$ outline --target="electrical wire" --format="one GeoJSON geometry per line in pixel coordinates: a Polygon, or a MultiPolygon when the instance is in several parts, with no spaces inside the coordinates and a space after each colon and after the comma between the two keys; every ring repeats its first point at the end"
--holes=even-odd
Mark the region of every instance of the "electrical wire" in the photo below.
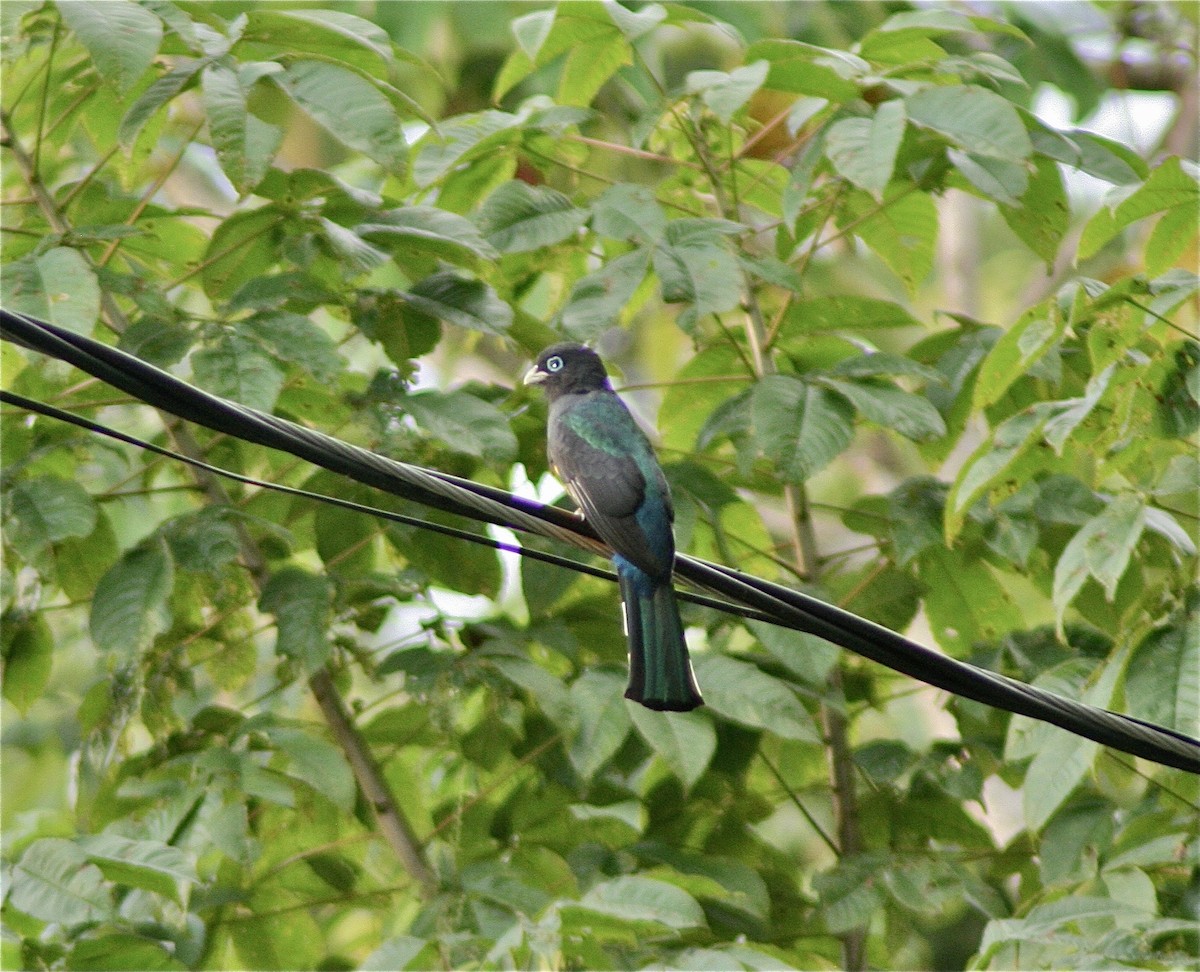
{"type": "MultiPolygon", "coordinates": [[[[0,338],[63,360],[164,412],[247,441],[279,449],[354,480],[446,512],[555,539],[593,553],[610,553],[585,521],[567,511],[462,478],[384,457],[282,418],[211,395],[123,351],[27,315],[0,309],[0,338]]],[[[1175,730],[1080,702],[935,652],[877,624],[809,595],[728,567],[677,554],[675,576],[763,616],[778,625],[810,633],[933,686],[994,707],[1051,723],[1078,735],[1149,760],[1200,774],[1200,741],[1175,730]]]]}

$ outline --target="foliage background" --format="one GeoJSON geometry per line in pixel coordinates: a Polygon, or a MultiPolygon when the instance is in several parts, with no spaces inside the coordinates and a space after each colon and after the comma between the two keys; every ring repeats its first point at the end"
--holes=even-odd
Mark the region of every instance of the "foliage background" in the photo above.
{"type": "MultiPolygon", "coordinates": [[[[216,392],[398,457],[548,498],[541,402],[513,385],[531,356],[558,335],[598,341],[641,415],[657,427],[684,550],[799,585],[961,658],[1197,735],[1200,677],[1194,581],[1200,345],[1196,344],[1195,6],[1163,4],[569,4],[5,2],[3,304],[97,335],[216,392]]],[[[15,968],[366,968],[1195,967],[1197,781],[1024,720],[951,699],[804,636],[687,608],[706,707],[688,715],[653,714],[623,702],[624,654],[615,589],[602,581],[206,476],[54,422],[4,413],[3,965],[15,968]]],[[[3,345],[3,384],[251,476],[431,516],[266,451],[185,427],[63,367],[3,345]]]]}

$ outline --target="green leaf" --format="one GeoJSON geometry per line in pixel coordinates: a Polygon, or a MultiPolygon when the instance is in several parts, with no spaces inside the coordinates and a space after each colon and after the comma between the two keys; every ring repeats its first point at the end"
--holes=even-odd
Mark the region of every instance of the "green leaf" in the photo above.
{"type": "Polygon", "coordinates": [[[48,684],[53,662],[54,646],[53,635],[43,616],[38,613],[25,616],[4,615],[0,628],[0,636],[3,646],[3,697],[11,703],[24,715],[43,692],[48,684]]]}
{"type": "Polygon", "coordinates": [[[1200,170],[1195,163],[1172,155],[1150,172],[1144,183],[1133,193],[1125,196],[1115,208],[1115,215],[1119,226],[1123,227],[1155,213],[1182,207],[1194,212],[1200,197],[1200,170]]]}
{"type": "Polygon", "coordinates": [[[274,881],[266,880],[256,884],[254,892],[245,896],[246,918],[230,925],[229,934],[237,955],[230,963],[244,969],[282,969],[292,967],[315,970],[325,951],[321,928],[308,909],[280,906],[284,902],[300,904],[294,893],[274,881]]]}
{"type": "Polygon", "coordinates": [[[431,275],[419,282],[404,294],[406,301],[421,312],[456,326],[498,336],[512,325],[513,309],[482,281],[464,278],[448,270],[431,275]]]}
{"type": "Polygon", "coordinates": [[[269,348],[276,358],[301,366],[319,381],[331,381],[346,365],[337,350],[337,346],[325,331],[305,316],[281,311],[258,314],[238,324],[238,330],[248,334],[269,348]]]}
{"type": "Polygon", "coordinates": [[[94,272],[81,254],[72,248],[55,247],[40,254],[7,263],[0,278],[0,291],[5,309],[14,312],[28,314],[81,334],[89,334],[98,318],[100,307],[100,288],[94,272]]]}
{"type": "Polygon", "coordinates": [[[1055,162],[1042,156],[1034,156],[1035,172],[1029,181],[1027,189],[1015,205],[1001,205],[1000,211],[1007,224],[1026,245],[1049,265],[1053,263],[1062,240],[1070,224],[1070,208],[1060,170],[1055,162]]]}
{"type": "Polygon", "coordinates": [[[1171,619],[1170,624],[1152,632],[1143,639],[1133,654],[1126,674],[1124,691],[1127,711],[1136,717],[1170,727],[1193,736],[1200,734],[1200,646],[1197,642],[1200,620],[1194,607],[1171,619]]]}
{"type": "Polygon", "coordinates": [[[537,11],[514,18],[510,24],[510,29],[520,48],[531,59],[536,59],[554,24],[556,11],[551,9],[537,11]]]}
{"type": "Polygon", "coordinates": [[[999,33],[1028,42],[1026,35],[1017,27],[1007,22],[983,16],[971,15],[956,10],[929,7],[913,10],[907,10],[893,14],[875,30],[880,33],[904,31],[917,31],[926,36],[934,37],[949,33],[961,33],[984,32],[999,33]]]}
{"type": "MultiPolygon", "coordinates": [[[[1158,212],[1180,209],[1194,216],[1200,195],[1196,166],[1190,163],[1186,164],[1178,157],[1172,156],[1151,172],[1143,184],[1131,193],[1124,187],[1113,190],[1109,198],[1112,202],[1098,211],[1086,225],[1079,244],[1078,258],[1082,260],[1092,256],[1116,234],[1134,222],[1158,212]]],[[[1191,231],[1184,239],[1193,238],[1195,231],[1195,218],[1189,218],[1191,231]]],[[[1172,223],[1182,217],[1174,217],[1172,223]]]]}
{"type": "Polygon", "coordinates": [[[663,301],[669,302],[691,302],[695,318],[711,313],[722,313],[737,307],[742,298],[743,276],[736,260],[724,244],[705,236],[699,236],[678,243],[662,242],[655,246],[653,253],[654,269],[660,281],[663,301]]]}
{"type": "Polygon", "coordinates": [[[1028,374],[1030,367],[1049,351],[1061,343],[1067,324],[1066,315],[1057,313],[1055,308],[1038,305],[1026,312],[992,347],[980,366],[973,392],[973,408],[979,410],[998,401],[1015,381],[1028,374]]]}
{"type": "MultiPolygon", "coordinates": [[[[780,196],[780,206],[785,226],[790,234],[799,232],[798,221],[802,214],[807,215],[811,213],[809,197],[818,165],[824,160],[824,127],[818,129],[799,154],[792,166],[789,178],[780,196]]],[[[824,99],[802,97],[797,100],[791,112],[797,113],[796,128],[800,129],[828,105],[824,99]]]]}
{"type": "Polygon", "coordinates": [[[403,172],[408,150],[402,132],[403,122],[392,103],[385,94],[353,70],[323,61],[300,60],[288,64],[283,72],[270,75],[297,103],[336,138],[374,160],[390,172],[403,172]]]}
{"type": "Polygon", "coordinates": [[[593,339],[618,322],[646,275],[650,258],[648,250],[639,248],[609,261],[598,270],[577,280],[559,315],[559,325],[564,332],[576,340],[585,341],[593,339]]]}
{"type": "Polygon", "coordinates": [[[91,972],[169,972],[186,970],[187,966],[178,961],[158,942],[130,933],[109,933],[96,938],[77,938],[70,951],[65,968],[73,970],[87,970],[91,972]]]}
{"type": "Polygon", "coordinates": [[[746,50],[745,59],[748,64],[764,58],[771,65],[764,87],[775,90],[825,98],[833,102],[845,102],[856,98],[859,92],[855,80],[864,76],[870,71],[870,65],[856,55],[795,40],[772,39],[755,42],[746,50]]]}
{"type": "MultiPolygon", "coordinates": [[[[430,543],[427,531],[390,524],[386,531],[387,535],[411,564],[427,574],[434,581],[450,590],[471,594],[478,594],[493,598],[498,594],[502,579],[500,564],[495,551],[476,545],[451,541],[430,543]]],[[[407,513],[464,530],[463,519],[413,504],[407,513]]],[[[484,535],[484,524],[467,524],[465,528],[484,535]]]]}
{"type": "Polygon", "coordinates": [[[1145,262],[1147,274],[1157,276],[1166,273],[1178,264],[1189,246],[1195,246],[1196,232],[1195,207],[1181,206],[1166,211],[1157,222],[1145,246],[1145,262]]]}
{"type": "Polygon", "coordinates": [[[200,74],[200,68],[194,61],[175,68],[155,80],[130,107],[122,119],[118,132],[118,141],[127,152],[131,150],[144,126],[158,110],[185,90],[200,74]]]}
{"type": "Polygon", "coordinates": [[[204,69],[202,77],[203,100],[214,148],[221,167],[239,193],[245,193],[254,188],[266,175],[283,137],[283,129],[260,119],[248,111],[246,100],[255,79],[253,75],[245,85],[237,72],[218,64],[211,64],[204,69]]]}
{"type": "Polygon", "coordinates": [[[83,850],[73,842],[62,838],[52,837],[39,839],[31,844],[13,866],[8,888],[7,904],[41,921],[71,926],[105,919],[112,911],[111,896],[99,869],[89,862],[83,850]]]}
{"type": "Polygon", "coordinates": [[[317,221],[323,238],[335,258],[348,275],[355,273],[366,273],[387,262],[388,254],[372,245],[363,239],[356,232],[321,216],[317,221]]]}
{"type": "Polygon", "coordinates": [[[353,808],[357,791],[353,773],[342,751],[332,743],[305,730],[267,723],[261,728],[274,745],[289,758],[288,774],[301,780],[342,809],[347,811],[353,808]]]}
{"type": "Polygon", "coordinates": [[[892,184],[885,193],[883,206],[873,213],[874,201],[869,206],[850,200],[846,211],[857,221],[852,230],[902,280],[911,294],[932,270],[938,223],[936,206],[929,195],[897,182],[892,184]]]}
{"type": "Polygon", "coordinates": [[[269,8],[246,11],[246,26],[242,41],[269,45],[274,49],[315,54],[322,58],[332,58],[361,70],[384,76],[395,59],[391,40],[386,31],[369,20],[336,10],[318,9],[273,9],[269,8]]]}
{"type": "MultiPolygon", "coordinates": [[[[525,690],[552,722],[565,731],[570,732],[575,728],[576,719],[569,691],[562,681],[542,667],[526,659],[504,655],[495,655],[488,658],[489,663],[509,681],[525,690]]],[[[526,558],[522,558],[522,565],[534,562],[526,558]]]]}
{"type": "Polygon", "coordinates": [[[620,240],[636,239],[648,242],[655,242],[661,239],[665,232],[667,224],[666,217],[651,188],[646,186],[627,183],[619,183],[606,189],[592,205],[592,227],[598,234],[620,240]]]}
{"type": "Polygon", "coordinates": [[[848,862],[838,865],[831,871],[815,875],[813,879],[814,889],[823,903],[824,923],[828,933],[837,934],[853,929],[865,927],[878,908],[880,892],[874,880],[867,880],[867,866],[870,862],[869,858],[851,858],[848,862]]]}
{"type": "Polygon", "coordinates": [[[705,654],[697,658],[695,666],[698,681],[702,685],[706,704],[713,711],[740,724],[769,731],[784,738],[816,743],[821,739],[811,717],[794,692],[786,683],[764,672],[754,665],[721,655],[705,654]]]}
{"type": "Polygon", "coordinates": [[[549,187],[531,186],[519,179],[505,184],[485,200],[479,215],[481,229],[490,244],[502,252],[524,252],[559,243],[575,235],[588,216],[585,210],[575,208],[568,197],[549,187]]]}
{"type": "Polygon", "coordinates": [[[898,564],[905,565],[930,546],[943,545],[943,527],[945,488],[941,482],[923,475],[905,480],[887,498],[887,529],[893,544],[893,556],[898,564]]]}
{"type": "Polygon", "coordinates": [[[918,577],[925,589],[924,607],[933,633],[939,644],[955,657],[966,657],[977,644],[994,642],[1002,636],[1022,626],[1024,617],[1009,592],[999,581],[982,559],[973,555],[964,555],[938,545],[926,548],[918,558],[918,577]]]}
{"type": "Polygon", "coordinates": [[[1144,181],[1150,172],[1147,164],[1132,148],[1121,143],[1082,129],[1076,129],[1063,133],[1079,148],[1079,158],[1076,165],[1083,172],[1119,186],[1126,186],[1144,181]]]}
{"type": "MultiPolygon", "coordinates": [[[[614,30],[588,37],[585,41],[573,46],[564,61],[556,100],[559,104],[582,107],[589,105],[606,82],[623,66],[632,63],[632,49],[627,39],[618,31],[614,30]]],[[[559,23],[565,19],[560,15],[559,23]]]]}
{"type": "Polygon", "coordinates": [[[49,475],[43,475],[20,481],[7,495],[7,511],[14,519],[10,535],[11,540],[28,556],[69,537],[86,537],[96,526],[98,510],[90,495],[75,481],[49,475]]]}
{"type": "Polygon", "coordinates": [[[791,376],[772,374],[755,385],[751,399],[754,435],[760,451],[774,463],[780,475],[790,482],[802,482],[822,469],[849,445],[853,437],[853,410],[842,396],[791,376]]]}
{"type": "Polygon", "coordinates": [[[505,414],[489,402],[463,391],[448,392],[427,391],[408,396],[403,401],[403,406],[422,428],[436,436],[452,449],[481,457],[496,463],[509,463],[516,457],[517,441],[505,414]]]}
{"type": "Polygon", "coordinates": [[[1014,162],[1022,162],[1032,154],[1033,149],[1025,127],[1016,109],[1010,101],[988,89],[971,85],[926,88],[906,98],[908,114],[913,123],[945,136],[954,144],[969,153],[1014,162]]]}
{"type": "Polygon", "coordinates": [[[898,303],[874,298],[848,294],[835,296],[826,296],[794,301],[788,309],[780,333],[786,337],[797,331],[798,340],[803,340],[803,334],[816,332],[859,331],[866,329],[878,329],[920,326],[920,322],[898,303]]]}
{"type": "MultiPolygon", "coordinates": [[[[639,856],[651,862],[668,866],[672,870],[662,874],[663,878],[687,890],[702,901],[709,901],[718,905],[720,909],[732,909],[757,921],[768,921],[771,905],[770,894],[766,883],[756,870],[735,858],[677,848],[668,844],[648,841],[638,847],[639,856]]],[[[779,968],[773,963],[770,968],[779,968]]]]}
{"type": "Polygon", "coordinates": [[[171,617],[169,598],[174,586],[174,563],[163,537],[154,537],[127,553],[108,570],[98,584],[92,601],[89,625],[92,638],[99,650],[116,654],[125,660],[134,657],[149,645],[157,635],[170,627],[171,617]]]}
{"type": "Polygon", "coordinates": [[[758,60],[728,72],[705,70],[689,72],[685,80],[688,93],[701,95],[704,102],[717,118],[726,124],[730,123],[734,114],[738,112],[762,86],[771,67],[766,60],[758,60]]]}
{"type": "Polygon", "coordinates": [[[821,376],[818,381],[846,397],[858,412],[871,421],[885,428],[890,428],[910,439],[921,441],[946,435],[946,427],[941,415],[928,400],[894,386],[852,381],[844,381],[821,376]]]}
{"type": "MultiPolygon", "coordinates": [[[[498,103],[517,85],[528,77],[537,69],[533,60],[521,50],[513,50],[495,76],[491,93],[492,101],[498,103]]],[[[549,13],[552,17],[554,11],[545,11],[549,13]]]]}
{"type": "Polygon", "coordinates": [[[459,215],[475,211],[481,199],[485,199],[493,192],[516,176],[519,168],[519,159],[515,154],[499,153],[473,160],[461,169],[451,171],[439,184],[437,200],[440,208],[459,215]]]}
{"type": "Polygon", "coordinates": [[[242,552],[241,541],[235,522],[236,514],[229,507],[209,506],[174,518],[165,525],[163,532],[177,566],[185,570],[218,574],[223,566],[235,560],[242,552]]]}
{"type": "Polygon", "coordinates": [[[595,838],[602,842],[627,840],[641,834],[646,828],[646,809],[639,801],[631,799],[602,805],[583,803],[577,803],[570,806],[571,816],[577,821],[589,825],[586,830],[592,834],[599,835],[595,838]]]}
{"type": "Polygon", "coordinates": [[[627,737],[631,728],[631,719],[623,698],[624,682],[619,675],[592,669],[584,672],[571,686],[570,695],[578,720],[578,732],[570,744],[569,757],[576,771],[586,780],[590,780],[603,765],[616,753],[627,737]]]}
{"type": "Polygon", "coordinates": [[[95,529],[85,537],[70,537],[56,544],[54,551],[57,564],[57,579],[65,594],[74,600],[85,601],[91,598],[100,579],[118,558],[119,548],[109,517],[101,510],[95,529]]]}
{"type": "Polygon", "coordinates": [[[686,363],[676,377],[678,381],[667,389],[660,412],[661,435],[664,447],[689,452],[697,447],[697,439],[715,411],[734,395],[747,395],[752,378],[745,373],[746,365],[735,349],[724,343],[717,343],[704,348],[686,363]]]}
{"type": "Polygon", "coordinates": [[[625,29],[635,34],[653,23],[654,11],[614,13],[600,3],[574,3],[556,9],[551,25],[531,19],[522,19],[518,39],[524,48],[503,70],[503,83],[497,82],[497,91],[506,91],[536,66],[542,66],[564,54],[556,100],[558,104],[583,106],[589,104],[600,88],[621,66],[630,62],[632,48],[625,29]]]}
{"type": "Polygon", "coordinates": [[[91,862],[97,866],[108,880],[123,886],[144,889],[166,897],[186,907],[189,889],[198,880],[195,863],[185,851],[157,840],[131,838],[111,833],[82,836],[77,843],[91,862]]]}
{"type": "Polygon", "coordinates": [[[368,956],[358,967],[363,972],[403,972],[410,969],[420,970],[433,968],[438,964],[439,951],[437,942],[406,935],[401,935],[387,940],[368,956]]]}
{"type": "Polygon", "coordinates": [[[572,909],[579,909],[630,922],[652,922],[678,930],[705,927],[706,923],[703,910],[697,901],[685,891],[663,881],[637,876],[622,876],[594,885],[576,904],[568,905],[572,909]]]}
{"type": "Polygon", "coordinates": [[[980,944],[979,955],[986,957],[1001,944],[1007,942],[1026,943],[1035,948],[1061,935],[1068,926],[1093,925],[1097,919],[1125,917],[1129,918],[1129,904],[1111,899],[1084,895],[1072,895],[1044,904],[1038,904],[1032,907],[1023,918],[1006,919],[989,921],[980,944]]]}
{"type": "MultiPolygon", "coordinates": [[[[373,519],[358,512],[322,503],[316,506],[313,523],[317,551],[327,571],[339,579],[355,578],[371,571],[375,566],[377,550],[372,542],[379,532],[379,526],[373,519]]],[[[357,485],[350,485],[329,473],[318,473],[307,483],[306,488],[352,501],[368,503],[377,498],[371,492],[357,485]]]]}
{"type": "Polygon", "coordinates": [[[1080,397],[1046,404],[1046,411],[1050,416],[1045,423],[1043,433],[1045,440],[1055,451],[1057,455],[1062,455],[1065,444],[1071,433],[1093,410],[1107,389],[1116,371],[1115,361],[1092,376],[1085,387],[1085,394],[1080,397]]]}
{"type": "Polygon", "coordinates": [[[826,152],[838,173],[879,200],[890,180],[906,124],[905,104],[898,99],[881,103],[872,118],[846,118],[832,124],[826,132],[826,152]]]}
{"type": "Polygon", "coordinates": [[[754,257],[741,254],[739,259],[744,269],[765,282],[797,294],[803,291],[804,287],[803,277],[790,265],[774,257],[769,256],[754,257]]]}
{"type": "Polygon", "coordinates": [[[918,756],[905,744],[898,740],[873,740],[856,749],[853,756],[854,763],[863,772],[873,785],[878,786],[894,782],[917,762],[918,756]]]}
{"type": "Polygon", "coordinates": [[[1146,510],[1141,498],[1129,493],[1121,493],[1098,514],[1093,517],[1074,535],[1061,554],[1055,566],[1052,598],[1060,628],[1067,608],[1089,576],[1101,584],[1109,601],[1115,597],[1117,585],[1128,566],[1130,559],[1145,526],[1146,510]]]}
{"type": "Polygon", "coordinates": [[[317,670],[327,661],[330,651],[328,632],[331,620],[333,593],[331,585],[327,578],[312,574],[298,567],[288,566],[273,574],[264,587],[259,602],[260,609],[275,616],[277,630],[276,653],[294,658],[308,674],[317,670]]]}
{"type": "MultiPolygon", "coordinates": [[[[1030,720],[1017,716],[1010,725],[1010,743],[1027,730],[1031,741],[1037,740],[1033,758],[1026,773],[1023,799],[1026,824],[1031,831],[1039,830],[1063,804],[1075,788],[1087,775],[1101,748],[1097,743],[1040,723],[1028,731],[1030,720]]],[[[1034,683],[1040,686],[1104,709],[1112,707],[1114,693],[1121,674],[1127,667],[1128,646],[1124,646],[1103,665],[1098,677],[1087,670],[1091,666],[1085,663],[1072,667],[1070,662],[1034,683]],[[1058,677],[1065,672],[1066,678],[1058,677]]]]}
{"type": "Polygon", "coordinates": [[[629,701],[627,707],[633,722],[639,733],[663,760],[675,776],[683,783],[685,791],[691,789],[708,766],[716,747],[716,733],[711,720],[697,712],[658,712],[629,701]]]}
{"type": "Polygon", "coordinates": [[[123,93],[128,91],[148,69],[159,50],[163,35],[163,23],[146,8],[127,0],[108,0],[102,5],[86,2],[66,2],[57,4],[57,8],[64,21],[86,47],[100,74],[123,93]]]}
{"type": "Polygon", "coordinates": [[[762,646],[773,656],[807,684],[818,687],[823,687],[829,674],[839,657],[839,651],[834,645],[813,635],[760,621],[747,621],[747,626],[762,646]]]}
{"type": "Polygon", "coordinates": [[[266,412],[273,409],[284,382],[284,374],[264,348],[254,340],[237,333],[223,332],[215,343],[196,352],[191,359],[194,377],[197,384],[209,392],[266,412]]]}
{"type": "Polygon", "coordinates": [[[364,237],[369,237],[399,256],[418,255],[450,260],[459,263],[468,263],[474,260],[494,260],[500,254],[482,235],[474,223],[464,217],[430,206],[414,205],[375,214],[371,222],[360,224],[354,228],[354,232],[364,237]]]}
{"type": "Polygon", "coordinates": [[[214,301],[228,299],[246,285],[259,280],[278,263],[281,243],[288,216],[274,205],[267,205],[256,209],[239,211],[224,220],[213,233],[202,263],[202,279],[206,294],[214,301]]]}
{"type": "Polygon", "coordinates": [[[885,352],[873,352],[847,358],[827,369],[828,374],[841,377],[854,378],[874,377],[882,375],[910,377],[939,385],[944,383],[945,379],[940,372],[910,358],[885,352]]]}
{"type": "Polygon", "coordinates": [[[947,499],[945,529],[948,542],[958,535],[967,512],[977,499],[987,490],[1038,441],[1049,413],[1044,409],[1034,407],[1018,413],[997,426],[990,439],[982,443],[963,465],[947,499]]]}
{"type": "Polygon", "coordinates": [[[495,153],[500,147],[520,137],[522,125],[528,120],[523,116],[497,111],[486,111],[468,115],[461,115],[442,123],[421,141],[413,165],[413,178],[418,187],[426,188],[465,163],[482,155],[495,153]]]}
{"type": "Polygon", "coordinates": [[[1097,743],[1067,732],[1053,734],[1039,749],[1025,774],[1023,793],[1023,806],[1026,826],[1032,833],[1040,830],[1086,775],[1101,748],[1097,743]]]}
{"type": "Polygon", "coordinates": [[[1029,184],[1028,172],[1023,164],[978,154],[950,149],[948,157],[957,170],[980,194],[1007,207],[1015,207],[1027,191],[1029,184]]]}
{"type": "Polygon", "coordinates": [[[660,4],[654,3],[647,4],[637,11],[632,10],[612,0],[605,0],[604,9],[613,22],[628,40],[633,41],[650,32],[667,19],[667,12],[660,4]]]}

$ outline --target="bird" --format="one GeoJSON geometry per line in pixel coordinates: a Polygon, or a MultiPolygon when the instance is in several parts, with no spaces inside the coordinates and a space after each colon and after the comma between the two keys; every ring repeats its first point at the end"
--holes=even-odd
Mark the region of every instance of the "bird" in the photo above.
{"type": "Polygon", "coordinates": [[[624,696],[652,710],[686,712],[704,704],[692,668],[672,581],[675,557],[674,512],[668,484],[647,436],[612,387],[605,366],[596,351],[579,343],[563,342],[544,349],[524,377],[524,384],[541,385],[548,401],[547,450],[551,467],[596,533],[610,546],[619,580],[629,652],[629,682],[624,696]]]}

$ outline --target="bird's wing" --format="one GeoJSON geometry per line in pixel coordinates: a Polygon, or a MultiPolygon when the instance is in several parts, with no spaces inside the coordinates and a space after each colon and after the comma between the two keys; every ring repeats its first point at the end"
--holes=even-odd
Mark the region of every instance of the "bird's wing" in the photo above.
{"type": "Polygon", "coordinates": [[[674,548],[670,527],[671,513],[669,494],[645,437],[619,399],[610,393],[589,395],[552,415],[550,431],[550,458],[560,478],[583,512],[586,519],[616,552],[655,577],[670,571],[674,548]],[[648,497],[644,465],[653,477],[648,497]]]}

